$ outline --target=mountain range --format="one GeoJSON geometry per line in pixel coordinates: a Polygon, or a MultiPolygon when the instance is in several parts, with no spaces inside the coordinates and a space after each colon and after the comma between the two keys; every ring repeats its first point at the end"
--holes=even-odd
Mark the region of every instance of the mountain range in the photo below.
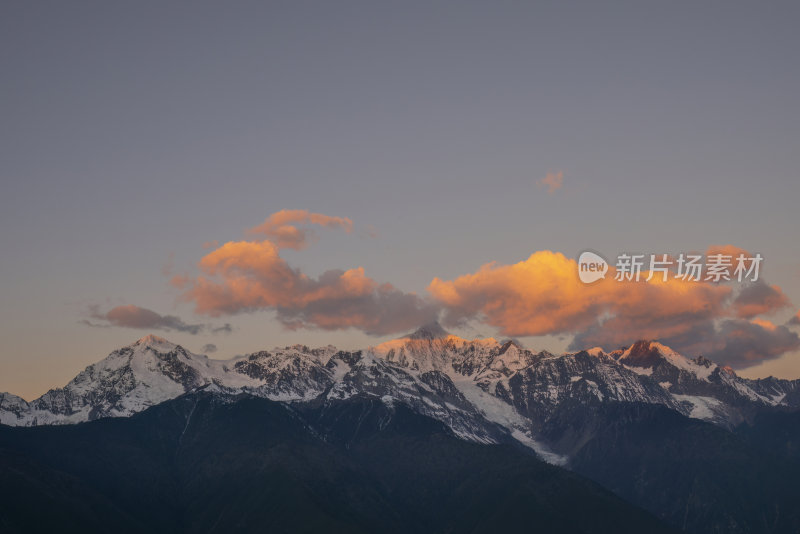
{"type": "Polygon", "coordinates": [[[510,437],[536,449],[542,429],[560,408],[571,403],[619,402],[661,405],[692,418],[708,421],[729,429],[750,420],[764,407],[800,408],[800,381],[769,378],[755,380],[738,377],[733,370],[700,357],[690,359],[655,341],[639,341],[629,347],[606,353],[600,348],[558,355],[527,350],[513,341],[499,341],[492,338],[468,340],[447,333],[436,322],[403,337],[358,351],[341,351],[332,346],[315,348],[299,345],[262,351],[228,360],[217,360],[193,353],[162,338],[150,334],[85,369],[63,387],[51,390],[30,402],[9,393],[0,393],[0,423],[12,426],[77,423],[105,417],[125,417],[191,391],[207,388],[226,393],[243,392],[272,400],[289,402],[308,401],[320,397],[342,400],[358,393],[405,402],[417,411],[446,423],[457,435],[473,441],[493,443],[510,437]]]}
{"type": "MultiPolygon", "coordinates": [[[[636,505],[643,515],[626,512],[622,516],[663,526],[691,532],[794,532],[800,525],[800,512],[795,511],[796,475],[800,476],[796,410],[800,409],[800,380],[747,379],[700,356],[688,358],[655,341],[640,341],[610,353],[598,348],[558,355],[527,350],[512,340],[462,339],[431,323],[409,335],[362,350],[342,351],[330,346],[318,348],[296,345],[216,361],[151,334],[86,368],[67,384],[29,402],[6,392],[0,395],[0,454],[8,473],[37,488],[50,481],[53,469],[87,487],[87,499],[112,516],[117,507],[130,516],[136,508],[115,500],[104,502],[102,474],[88,471],[79,446],[70,456],[48,450],[51,442],[73,444],[105,440],[106,432],[169,434],[168,442],[140,444],[135,454],[150,457],[150,448],[169,449],[170,465],[153,470],[185,469],[178,458],[197,417],[191,413],[201,405],[208,417],[201,442],[225,426],[221,413],[264,411],[275,428],[285,428],[287,413],[292,415],[292,440],[321,446],[349,450],[359,442],[361,460],[379,452],[364,445],[409,428],[422,457],[442,448],[485,452],[498,462],[480,460],[486,473],[510,463],[553,466],[535,468],[549,484],[561,476],[576,477],[588,484],[572,490],[636,505]],[[18,469],[8,455],[23,454],[32,473],[18,469]],[[607,495],[590,484],[599,484],[614,494],[607,495]],[[370,438],[356,439],[362,426],[370,438]],[[165,419],[152,413],[170,413],[165,419]]],[[[347,510],[353,521],[328,523],[331,513],[318,511],[323,525],[350,525],[344,531],[419,529],[402,520],[381,522],[364,510],[347,510]]],[[[381,469],[359,462],[358,503],[389,498],[373,485],[381,469]]],[[[464,531],[456,516],[445,515],[432,531],[464,531]]],[[[163,511],[165,521],[180,531],[186,519],[172,514],[186,504],[175,503],[173,511],[163,511]]],[[[398,472],[423,477],[425,469],[394,466],[390,478],[402,487],[398,472]]],[[[112,490],[139,499],[140,480],[133,488],[112,490]]],[[[388,504],[382,519],[403,514],[388,504]]],[[[464,498],[479,498],[476,486],[464,498]]],[[[323,511],[335,505],[322,497],[323,511]]],[[[594,531],[571,523],[573,531],[594,531]]],[[[543,495],[539,485],[530,494],[543,495]]],[[[94,454],[114,455],[105,449],[94,454]]]]}

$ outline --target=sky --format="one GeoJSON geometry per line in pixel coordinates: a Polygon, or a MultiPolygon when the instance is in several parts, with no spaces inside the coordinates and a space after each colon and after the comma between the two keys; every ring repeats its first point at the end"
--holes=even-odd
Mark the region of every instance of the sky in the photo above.
{"type": "Polygon", "coordinates": [[[152,331],[192,350],[223,358],[295,343],[361,348],[398,336],[433,318],[461,336],[518,337],[527,347],[557,352],[597,344],[609,349],[641,336],[670,341],[686,353],[712,355],[744,376],[800,377],[800,261],[796,236],[800,195],[800,82],[797,2],[134,2],[12,2],[0,7],[0,181],[0,389],[31,399],[70,380],[79,370],[152,331]],[[764,256],[759,284],[669,284],[579,283],[574,261],[583,250],[597,251],[612,264],[619,254],[735,250],[764,256]]]}

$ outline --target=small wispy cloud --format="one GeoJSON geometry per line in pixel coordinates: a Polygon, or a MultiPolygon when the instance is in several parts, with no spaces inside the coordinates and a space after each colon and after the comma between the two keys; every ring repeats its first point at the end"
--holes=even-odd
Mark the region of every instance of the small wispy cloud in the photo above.
{"type": "Polygon", "coordinates": [[[119,305],[103,313],[97,305],[91,305],[88,310],[88,318],[80,321],[84,325],[103,328],[114,327],[120,327],[147,330],[173,331],[184,332],[194,335],[207,330],[212,333],[228,333],[233,330],[229,322],[221,326],[217,326],[206,324],[190,324],[173,315],[162,315],[152,310],[134,305],[119,305]]]}
{"type": "Polygon", "coordinates": [[[552,195],[556,191],[561,188],[563,184],[564,172],[562,171],[555,172],[548,172],[544,178],[537,182],[539,186],[544,186],[548,188],[548,193],[552,195]]]}
{"type": "Polygon", "coordinates": [[[224,325],[215,327],[211,326],[209,327],[212,334],[224,333],[227,334],[232,332],[233,328],[230,323],[225,323],[224,325]]]}
{"type": "Polygon", "coordinates": [[[272,214],[261,224],[248,230],[248,234],[262,236],[274,243],[280,249],[289,248],[299,250],[304,248],[310,243],[318,238],[309,225],[319,226],[325,228],[339,228],[348,233],[352,232],[353,226],[352,220],[346,217],[339,217],[310,212],[306,210],[282,210],[272,214]]]}
{"type": "Polygon", "coordinates": [[[377,238],[381,235],[380,234],[378,230],[375,226],[371,225],[367,225],[365,228],[365,236],[371,239],[375,239],[377,238]]]}

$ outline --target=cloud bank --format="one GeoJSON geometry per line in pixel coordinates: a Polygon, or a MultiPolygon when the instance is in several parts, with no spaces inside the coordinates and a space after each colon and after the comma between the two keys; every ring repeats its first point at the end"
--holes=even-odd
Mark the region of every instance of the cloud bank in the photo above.
{"type": "MultiPolygon", "coordinates": [[[[777,326],[761,318],[791,305],[781,289],[762,280],[744,285],[654,277],[649,281],[623,281],[614,280],[615,269],[611,268],[606,278],[588,286],[579,281],[576,261],[557,252],[539,250],[515,265],[488,263],[475,272],[447,280],[434,277],[423,296],[401,290],[388,283],[379,283],[367,275],[362,267],[329,270],[314,278],[289,265],[280,253],[283,248],[304,249],[314,238],[310,226],[352,230],[351,219],[298,210],[284,210],[271,215],[263,223],[246,232],[264,239],[229,241],[206,253],[198,263],[199,273],[196,277],[178,277],[173,280],[184,300],[194,303],[196,313],[217,317],[268,310],[287,329],[314,328],[333,330],[353,328],[374,336],[403,333],[436,319],[451,327],[476,321],[496,328],[501,335],[511,337],[558,335],[571,337],[570,349],[598,346],[611,349],[627,345],[639,339],[657,339],[686,354],[703,354],[734,367],[748,366],[800,348],[798,335],[785,326],[777,326]]],[[[735,255],[748,252],[730,245],[710,247],[706,255],[721,253],[735,255]]]]}
{"type": "Polygon", "coordinates": [[[778,327],[755,316],[774,312],[790,304],[779,287],[756,282],[735,293],[731,285],[655,277],[650,282],[615,281],[613,267],[606,279],[587,286],[578,279],[576,262],[559,253],[540,250],[521,262],[511,265],[486,264],[476,272],[447,281],[435,278],[428,287],[429,293],[441,304],[445,325],[456,325],[469,321],[480,321],[495,327],[505,336],[572,335],[570,348],[576,350],[596,346],[612,349],[627,345],[639,339],[657,339],[686,354],[704,354],[728,365],[739,368],[777,357],[788,351],[800,348],[798,336],[783,326],[778,327]]]}
{"type": "Polygon", "coordinates": [[[328,330],[355,328],[372,335],[382,335],[405,331],[435,319],[438,311],[434,303],[413,293],[406,293],[387,283],[379,283],[366,275],[362,267],[328,270],[317,278],[310,277],[288,264],[280,255],[281,248],[304,248],[310,235],[296,225],[309,223],[352,230],[350,219],[310,213],[303,210],[280,211],[247,233],[264,235],[269,238],[261,241],[230,241],[205,255],[199,262],[200,275],[195,278],[175,277],[172,282],[183,290],[182,297],[194,303],[196,312],[216,317],[265,310],[274,311],[278,320],[288,329],[313,327],[328,330]]]}

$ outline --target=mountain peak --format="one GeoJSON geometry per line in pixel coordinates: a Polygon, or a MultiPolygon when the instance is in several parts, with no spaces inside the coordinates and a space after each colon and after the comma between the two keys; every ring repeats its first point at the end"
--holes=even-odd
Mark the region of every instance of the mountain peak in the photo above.
{"type": "Polygon", "coordinates": [[[444,338],[450,335],[436,320],[423,326],[418,329],[413,333],[409,335],[409,338],[414,339],[426,339],[431,340],[444,338]]]}
{"type": "Polygon", "coordinates": [[[663,354],[659,349],[663,347],[661,344],[647,340],[638,340],[625,350],[620,358],[626,365],[637,367],[651,367],[659,361],[663,354]]]}
{"type": "Polygon", "coordinates": [[[130,346],[153,347],[164,347],[173,348],[177,345],[169,341],[153,334],[148,334],[135,342],[130,346]]]}

